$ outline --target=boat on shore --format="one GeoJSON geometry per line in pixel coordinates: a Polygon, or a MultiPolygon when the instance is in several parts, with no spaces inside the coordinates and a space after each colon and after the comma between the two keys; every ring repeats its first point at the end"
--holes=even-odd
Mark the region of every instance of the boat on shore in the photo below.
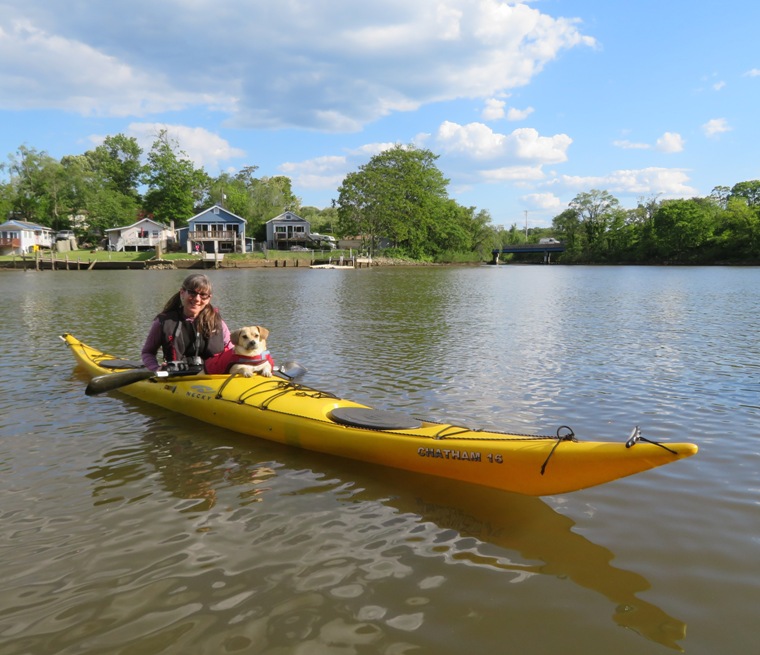
{"type": "Polygon", "coordinates": [[[698,451],[692,443],[655,443],[642,438],[637,428],[622,442],[581,441],[564,425],[553,436],[529,435],[484,430],[420,419],[402,413],[372,408],[305,385],[285,375],[244,377],[179,371],[156,373],[87,345],[68,333],[61,336],[77,362],[91,378],[87,393],[116,389],[132,397],[235,432],[317,452],[534,496],[553,495],[591,487],[690,457],[698,451]]]}

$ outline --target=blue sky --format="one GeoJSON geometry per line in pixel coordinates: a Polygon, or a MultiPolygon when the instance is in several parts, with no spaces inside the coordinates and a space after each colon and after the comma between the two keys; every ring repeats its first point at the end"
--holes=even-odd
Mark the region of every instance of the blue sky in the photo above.
{"type": "Polygon", "coordinates": [[[259,176],[288,175],[304,205],[329,206],[344,176],[393,143],[416,144],[441,156],[436,163],[450,181],[449,194],[461,204],[489,211],[496,225],[547,226],[578,193],[600,188],[615,195],[624,207],[634,207],[638,199],[706,196],[716,187],[760,178],[760,52],[757,33],[760,4],[748,1],[716,5],[675,0],[542,0],[524,3],[478,0],[101,0],[0,0],[0,160],[25,144],[58,158],[92,149],[106,136],[120,133],[136,137],[146,153],[159,130],[165,128],[192,160],[212,175],[256,164],[259,176]]]}

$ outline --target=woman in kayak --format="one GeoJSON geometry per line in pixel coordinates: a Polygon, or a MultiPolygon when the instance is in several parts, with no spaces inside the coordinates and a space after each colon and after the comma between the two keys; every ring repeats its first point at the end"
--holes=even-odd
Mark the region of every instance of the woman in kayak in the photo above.
{"type": "Polygon", "coordinates": [[[185,278],[179,291],[168,300],[161,313],[154,319],[141,352],[142,361],[149,370],[160,370],[157,358],[158,351],[162,351],[165,362],[185,362],[192,365],[201,365],[205,359],[232,347],[229,330],[218,311],[210,302],[212,295],[212,285],[205,274],[195,273],[185,278]]]}

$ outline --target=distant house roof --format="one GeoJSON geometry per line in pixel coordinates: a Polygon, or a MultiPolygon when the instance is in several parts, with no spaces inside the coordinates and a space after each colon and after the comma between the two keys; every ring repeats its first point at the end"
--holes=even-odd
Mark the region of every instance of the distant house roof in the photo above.
{"type": "Polygon", "coordinates": [[[168,226],[146,217],[132,224],[126,226],[122,226],[105,230],[107,232],[129,229],[130,228],[147,222],[155,225],[161,229],[168,229],[168,226]]]}
{"type": "Polygon", "coordinates": [[[310,222],[291,211],[287,211],[267,221],[267,224],[276,222],[280,223],[285,222],[310,222]]]}
{"type": "Polygon", "coordinates": [[[219,205],[216,204],[208,208],[197,214],[188,220],[188,224],[194,222],[197,220],[209,220],[209,214],[217,216],[221,216],[223,214],[225,219],[229,222],[237,221],[243,224],[247,223],[246,219],[239,216],[219,205]]]}
{"type": "Polygon", "coordinates": [[[0,224],[0,229],[10,229],[14,228],[17,229],[32,230],[53,231],[52,228],[47,227],[36,224],[30,222],[22,221],[15,219],[11,219],[1,225],[0,224]]]}

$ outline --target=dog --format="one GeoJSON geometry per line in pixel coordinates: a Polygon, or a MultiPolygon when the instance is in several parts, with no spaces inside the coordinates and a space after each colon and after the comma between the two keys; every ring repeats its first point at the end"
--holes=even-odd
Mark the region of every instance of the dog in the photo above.
{"type": "Polygon", "coordinates": [[[234,354],[233,363],[229,370],[229,374],[238,374],[244,377],[251,377],[257,373],[267,377],[271,377],[274,369],[274,362],[267,348],[268,329],[260,326],[248,326],[233,331],[230,335],[231,341],[234,345],[234,354]]]}

